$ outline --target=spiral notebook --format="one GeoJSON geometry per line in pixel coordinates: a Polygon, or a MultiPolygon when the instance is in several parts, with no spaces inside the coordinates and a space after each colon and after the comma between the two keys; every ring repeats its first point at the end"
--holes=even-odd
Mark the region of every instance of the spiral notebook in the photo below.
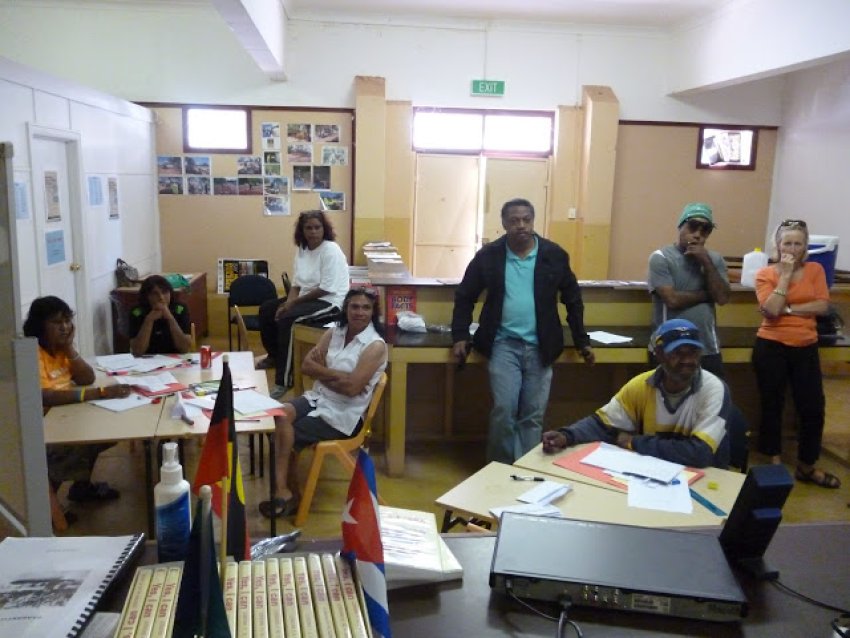
{"type": "Polygon", "coordinates": [[[42,638],[46,636],[63,636],[74,638],[81,633],[107,589],[126,569],[143,548],[144,533],[131,536],[106,537],[102,536],[80,537],[8,538],[0,542],[0,636],[14,636],[18,638],[42,638]]]}

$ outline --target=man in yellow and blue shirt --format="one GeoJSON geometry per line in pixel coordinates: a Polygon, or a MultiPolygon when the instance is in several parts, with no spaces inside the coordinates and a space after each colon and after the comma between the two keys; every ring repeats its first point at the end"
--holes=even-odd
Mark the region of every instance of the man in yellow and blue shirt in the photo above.
{"type": "Polygon", "coordinates": [[[704,348],[697,326],[683,319],[673,319],[662,323],[652,337],[651,346],[660,365],[654,370],[643,373],[628,381],[607,404],[592,414],[566,427],[543,433],[543,451],[551,453],[572,445],[595,441],[603,441],[647,455],[693,467],[727,467],[729,459],[729,443],[726,431],[732,405],[728,388],[721,379],[700,367],[700,357],[704,348]]]}

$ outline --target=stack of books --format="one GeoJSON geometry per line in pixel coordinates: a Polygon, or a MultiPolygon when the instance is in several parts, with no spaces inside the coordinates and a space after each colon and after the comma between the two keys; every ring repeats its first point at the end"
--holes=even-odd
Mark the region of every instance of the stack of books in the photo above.
{"type": "Polygon", "coordinates": [[[363,245],[363,251],[367,261],[368,269],[370,278],[393,277],[398,277],[411,276],[395,246],[388,242],[370,242],[363,245]]]}

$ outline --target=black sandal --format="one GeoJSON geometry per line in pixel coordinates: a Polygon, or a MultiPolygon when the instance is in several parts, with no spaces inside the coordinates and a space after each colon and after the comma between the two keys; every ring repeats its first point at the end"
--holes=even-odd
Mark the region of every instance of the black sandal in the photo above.
{"type": "Polygon", "coordinates": [[[841,482],[838,477],[826,471],[813,468],[806,472],[798,466],[795,473],[796,480],[806,483],[811,483],[815,485],[829,489],[836,489],[841,486],[841,482]],[[819,478],[815,475],[819,470],[823,476],[819,478]]]}
{"type": "Polygon", "coordinates": [[[260,513],[266,518],[274,518],[285,517],[294,515],[297,511],[299,503],[299,499],[293,496],[289,499],[277,498],[260,502],[259,507],[260,513]]]}

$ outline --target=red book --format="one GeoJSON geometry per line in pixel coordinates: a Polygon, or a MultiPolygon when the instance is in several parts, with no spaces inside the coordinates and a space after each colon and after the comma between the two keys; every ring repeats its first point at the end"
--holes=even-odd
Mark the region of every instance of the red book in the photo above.
{"type": "Polygon", "coordinates": [[[416,291],[415,287],[409,286],[387,286],[387,325],[396,325],[398,313],[403,311],[416,312],[416,291]]]}

